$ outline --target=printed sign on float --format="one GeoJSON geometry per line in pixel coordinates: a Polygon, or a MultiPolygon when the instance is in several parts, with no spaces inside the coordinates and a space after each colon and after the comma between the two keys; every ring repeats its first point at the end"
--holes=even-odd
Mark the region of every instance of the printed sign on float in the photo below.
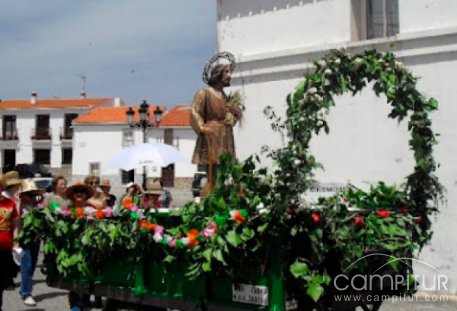
{"type": "Polygon", "coordinates": [[[232,300],[235,302],[247,303],[252,304],[263,306],[268,306],[268,286],[258,286],[247,284],[232,284],[232,300]]]}

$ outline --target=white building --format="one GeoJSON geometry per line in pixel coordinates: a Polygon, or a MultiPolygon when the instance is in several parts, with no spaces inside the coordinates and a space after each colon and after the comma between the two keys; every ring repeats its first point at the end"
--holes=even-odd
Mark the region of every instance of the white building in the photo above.
{"type": "MultiPolygon", "coordinates": [[[[119,192],[130,180],[142,185],[143,168],[130,171],[116,170],[106,170],[105,167],[108,161],[119,151],[126,146],[143,143],[143,131],[138,128],[130,128],[127,122],[126,112],[129,107],[124,106],[120,107],[105,107],[95,108],[74,120],[74,147],[75,145],[73,168],[73,180],[83,180],[86,175],[93,174],[110,179],[114,191],[119,192]]],[[[166,168],[156,167],[146,167],[147,178],[162,177],[165,186],[189,189],[192,176],[196,170],[196,165],[191,164],[191,158],[196,139],[196,135],[191,128],[189,123],[190,105],[177,105],[165,112],[160,123],[159,127],[151,127],[146,130],[146,142],[161,142],[173,145],[187,158],[186,162],[173,164],[166,168]]],[[[135,122],[138,121],[138,106],[131,106],[135,112],[135,122]]],[[[148,115],[153,116],[153,112],[157,106],[150,106],[148,115]]],[[[158,106],[163,112],[165,106],[158,106]]]]}
{"type": "MultiPolygon", "coordinates": [[[[344,47],[351,52],[360,52],[367,48],[375,48],[382,51],[393,51],[420,79],[418,89],[423,93],[436,98],[439,103],[439,111],[433,114],[433,128],[439,135],[439,144],[435,149],[435,157],[441,164],[437,174],[447,190],[448,206],[442,206],[433,228],[435,232],[431,244],[421,253],[421,259],[434,266],[449,278],[448,286],[433,289],[457,293],[457,268],[455,260],[457,256],[457,235],[451,234],[457,222],[457,211],[454,207],[457,203],[457,165],[454,157],[457,152],[457,129],[454,125],[457,114],[457,107],[454,103],[455,82],[454,78],[457,68],[457,2],[452,0],[300,0],[218,0],[217,5],[217,30],[219,51],[230,51],[236,56],[238,63],[232,82],[232,88],[241,90],[245,98],[246,112],[244,125],[235,132],[237,155],[242,159],[253,153],[259,152],[262,145],[281,146],[281,137],[272,131],[262,111],[268,105],[272,105],[279,114],[284,113],[286,95],[293,91],[303,74],[312,67],[312,61],[318,59],[332,49],[344,47]]],[[[317,172],[317,178],[324,182],[351,182],[362,187],[379,180],[399,183],[404,182],[404,177],[413,171],[413,158],[408,146],[409,134],[406,129],[406,122],[399,125],[387,117],[389,110],[384,98],[376,98],[368,86],[363,93],[354,97],[347,95],[335,98],[337,106],[332,109],[328,118],[331,131],[329,135],[323,134],[313,140],[312,151],[325,168],[324,172],[317,172]]],[[[419,265],[416,270],[432,278],[433,271],[419,265]]]]}
{"type": "Polygon", "coordinates": [[[32,93],[30,100],[6,100],[0,101],[0,116],[1,120],[0,127],[0,160],[2,171],[10,170],[17,164],[24,164],[37,163],[49,167],[52,173],[57,174],[71,175],[71,166],[73,159],[73,134],[72,121],[80,115],[85,113],[94,107],[111,106],[118,106],[123,102],[118,98],[86,98],[84,93],[79,99],[39,99],[36,93],[32,93]]]}

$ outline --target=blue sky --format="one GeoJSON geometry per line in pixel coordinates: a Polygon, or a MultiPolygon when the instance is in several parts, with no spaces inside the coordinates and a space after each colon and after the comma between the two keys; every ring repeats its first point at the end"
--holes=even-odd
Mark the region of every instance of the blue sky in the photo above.
{"type": "Polygon", "coordinates": [[[190,103],[196,90],[204,86],[200,76],[205,63],[216,51],[216,1],[208,0],[69,0],[0,0],[0,99],[29,99],[31,91],[36,91],[39,98],[50,98],[57,96],[64,98],[78,97],[83,85],[81,75],[86,76],[86,92],[88,97],[122,97],[127,104],[139,104],[144,98],[150,103],[171,106],[177,103],[190,103]]]}

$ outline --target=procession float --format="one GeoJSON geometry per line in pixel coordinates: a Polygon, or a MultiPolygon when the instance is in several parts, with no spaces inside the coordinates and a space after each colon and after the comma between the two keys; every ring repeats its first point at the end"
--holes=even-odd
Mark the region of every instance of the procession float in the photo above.
{"type": "Polygon", "coordinates": [[[43,269],[50,286],[108,297],[105,309],[154,307],[184,310],[355,310],[356,306],[368,310],[378,310],[383,300],[372,297],[413,294],[417,287],[409,261],[418,256],[420,250],[431,238],[431,217],[436,214],[443,190],[434,173],[437,168],[432,152],[437,140],[432,130],[429,114],[438,108],[436,100],[426,97],[416,89],[417,78],[390,52],[382,53],[372,49],[353,55],[344,50],[334,50],[315,63],[315,69],[304,76],[293,93],[287,95],[287,108],[285,116],[278,117],[271,107],[265,110],[274,130],[283,133],[287,143],[280,148],[264,150],[274,163],[272,168],[262,167],[256,154],[241,162],[235,161],[227,155],[221,156],[213,191],[200,201],[188,203],[181,211],[142,210],[128,200],[115,209],[107,208],[93,212],[55,204],[30,212],[25,217],[20,241],[43,240],[45,255],[43,269]],[[391,108],[388,118],[408,122],[409,143],[415,162],[410,175],[400,185],[389,185],[381,181],[365,191],[349,185],[329,197],[321,198],[312,204],[306,201],[305,193],[315,186],[314,171],[322,166],[310,151],[309,145],[313,136],[331,130],[324,116],[335,104],[333,96],[347,93],[358,94],[368,83],[376,94],[385,96],[391,108]],[[392,276],[396,278],[377,278],[367,286],[348,286],[347,281],[356,275],[369,276],[392,276]],[[337,295],[353,297],[344,301],[336,299],[337,295]],[[401,280],[393,285],[390,279],[401,280]]]}

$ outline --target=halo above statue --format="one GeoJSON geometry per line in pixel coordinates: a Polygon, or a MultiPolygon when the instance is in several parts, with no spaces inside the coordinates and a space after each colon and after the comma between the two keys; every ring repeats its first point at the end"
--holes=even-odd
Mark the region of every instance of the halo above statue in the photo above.
{"type": "Polygon", "coordinates": [[[202,80],[206,83],[208,83],[210,79],[211,73],[211,71],[216,65],[221,64],[221,60],[223,60],[227,61],[227,65],[230,65],[230,68],[232,72],[235,68],[236,64],[234,55],[230,52],[224,51],[225,52],[220,52],[212,57],[211,58],[206,64],[204,68],[202,76],[202,80]]]}

